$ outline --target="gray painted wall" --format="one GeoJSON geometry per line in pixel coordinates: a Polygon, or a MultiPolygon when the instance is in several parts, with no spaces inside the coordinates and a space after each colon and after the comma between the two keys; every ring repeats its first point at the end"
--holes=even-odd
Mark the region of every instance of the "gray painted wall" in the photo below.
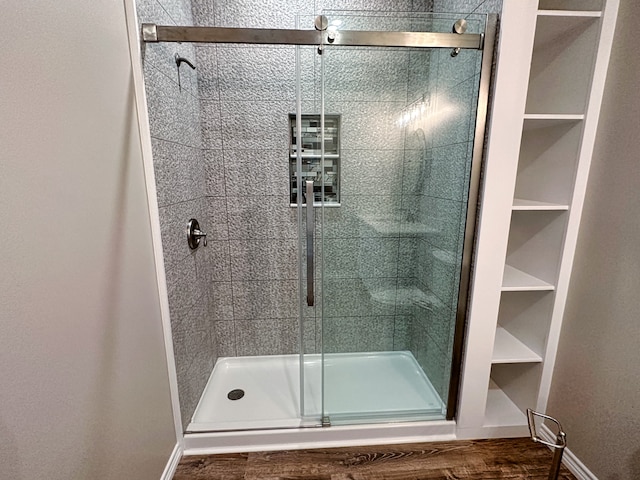
{"type": "Polygon", "coordinates": [[[602,480],[616,480],[640,478],[640,419],[638,412],[640,349],[640,304],[637,299],[640,282],[640,225],[637,220],[637,213],[640,209],[640,172],[638,168],[640,101],[637,91],[640,56],[628,54],[637,47],[636,29],[640,19],[640,3],[621,1],[616,30],[580,232],[548,408],[548,413],[558,418],[567,432],[569,448],[602,480]]]}
{"type": "Polygon", "coordinates": [[[2,150],[0,185],[0,380],[0,478],[13,480],[54,479],[158,479],[176,442],[170,398],[148,212],[123,3],[68,0],[56,3],[4,1],[0,21],[6,51],[11,53],[16,63],[0,70],[0,142],[2,150]]]}

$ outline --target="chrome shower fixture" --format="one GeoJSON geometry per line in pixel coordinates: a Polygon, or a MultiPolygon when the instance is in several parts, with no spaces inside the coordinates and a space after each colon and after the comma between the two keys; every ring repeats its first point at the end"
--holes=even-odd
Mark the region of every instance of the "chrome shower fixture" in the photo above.
{"type": "Polygon", "coordinates": [[[181,92],[181,90],[180,67],[182,63],[186,63],[191,69],[195,70],[196,68],[192,62],[176,53],[174,59],[175,57],[176,68],[177,66],[178,79],[178,83],[179,89],[181,92]]]}
{"type": "MultiPolygon", "coordinates": [[[[453,24],[452,32],[458,34],[462,35],[467,31],[468,25],[466,19],[459,19],[453,24]]],[[[461,49],[457,47],[452,50],[451,55],[452,57],[456,57],[460,53],[461,49]]]]}
{"type": "Polygon", "coordinates": [[[188,244],[190,249],[194,250],[198,248],[202,239],[203,245],[205,248],[207,245],[207,234],[200,230],[200,226],[197,219],[191,218],[188,222],[186,231],[188,244]]]}
{"type": "MultiPolygon", "coordinates": [[[[534,442],[543,444],[553,449],[554,453],[552,463],[548,477],[548,480],[558,480],[564,451],[566,444],[566,435],[559,421],[552,417],[532,410],[533,409],[527,408],[527,418],[531,438],[534,442]],[[555,441],[550,441],[543,436],[539,436],[537,430],[535,421],[536,417],[553,423],[557,428],[555,435],[555,441]]],[[[547,428],[548,435],[554,436],[550,428],[547,428]]]]}
{"type": "Polygon", "coordinates": [[[195,70],[196,68],[189,60],[184,57],[178,56],[180,55],[176,53],[175,55],[175,59],[178,69],[183,62],[188,64],[191,68],[195,70]]]}

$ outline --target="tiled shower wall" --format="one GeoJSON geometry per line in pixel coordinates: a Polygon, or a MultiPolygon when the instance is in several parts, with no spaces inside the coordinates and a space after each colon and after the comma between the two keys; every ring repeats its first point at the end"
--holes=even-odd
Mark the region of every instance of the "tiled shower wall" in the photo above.
{"type": "MultiPolygon", "coordinates": [[[[412,248],[412,234],[409,227],[412,222],[410,208],[402,202],[402,191],[415,181],[410,176],[404,149],[405,130],[396,123],[403,109],[410,101],[411,89],[409,85],[410,52],[402,49],[342,48],[327,52],[325,60],[325,94],[327,112],[341,114],[343,127],[342,150],[342,206],[337,209],[327,209],[325,216],[325,260],[323,338],[325,351],[336,352],[407,350],[411,311],[405,305],[412,292],[411,263],[406,261],[412,248]]],[[[379,19],[370,28],[384,29],[389,20],[379,19]]]]}
{"type": "MultiPolygon", "coordinates": [[[[211,288],[215,306],[212,318],[220,356],[298,353],[298,271],[296,209],[289,207],[288,180],[288,114],[295,112],[295,48],[282,46],[197,45],[196,49],[210,224],[218,224],[217,239],[211,239],[208,249],[214,262],[211,288]]],[[[401,250],[411,246],[399,239],[404,132],[393,124],[408,98],[409,53],[378,50],[361,55],[357,52],[332,52],[327,57],[327,113],[342,113],[342,207],[326,210],[325,227],[324,331],[325,352],[407,349],[411,310],[396,308],[396,286],[408,283],[401,250]],[[379,227],[374,220],[382,214],[396,224],[379,227]]],[[[301,1],[283,10],[280,2],[249,1],[245,2],[196,2],[193,9],[195,24],[229,27],[295,28],[295,11],[305,13],[310,27],[314,11],[326,9],[363,9],[361,2],[301,1]]],[[[319,59],[313,47],[302,50],[302,75],[303,113],[319,112],[319,59]]],[[[318,351],[321,333],[320,306],[305,308],[305,352],[318,351]]],[[[426,10],[429,2],[379,2],[367,3],[366,9],[426,10]]]]}
{"type": "Polygon", "coordinates": [[[502,0],[433,0],[433,11],[445,13],[448,12],[470,12],[486,14],[491,13],[499,13],[502,8],[502,0]]]}
{"type": "MultiPolygon", "coordinates": [[[[217,356],[298,353],[298,273],[296,209],[289,207],[287,162],[288,114],[295,112],[295,59],[293,47],[160,44],[145,46],[145,77],[150,110],[154,157],[183,422],[187,423],[217,356]],[[190,217],[197,217],[208,235],[209,245],[194,252],[187,248],[183,228],[190,217]],[[182,91],[178,88],[174,53],[178,52],[196,63],[197,71],[181,66],[182,91]]],[[[459,216],[455,200],[439,197],[438,186],[425,186],[418,165],[443,153],[431,139],[427,149],[415,147],[402,129],[392,126],[403,107],[436,83],[430,65],[435,61],[430,54],[412,58],[407,52],[371,51],[363,57],[346,53],[327,56],[327,113],[342,113],[343,133],[342,207],[325,212],[325,351],[412,350],[433,379],[446,378],[447,361],[435,355],[446,348],[444,340],[450,332],[434,323],[439,316],[433,306],[422,312],[410,298],[417,289],[445,299],[437,308],[456,309],[424,273],[434,259],[428,248],[450,251],[432,238],[428,240],[402,223],[421,222],[417,206],[424,211],[445,205],[459,216]]],[[[299,0],[283,9],[280,1],[194,1],[192,12],[184,0],[138,0],[139,19],[161,24],[204,25],[235,27],[294,28],[295,12],[307,13],[310,23],[316,10],[330,9],[430,11],[432,1],[375,2],[299,0]]],[[[304,112],[318,111],[318,57],[312,47],[302,51],[304,112]]],[[[306,307],[304,335],[305,353],[318,350],[321,336],[320,307],[306,307]]],[[[454,158],[463,158],[462,146],[457,145],[454,158]]],[[[445,381],[435,380],[436,387],[442,394],[445,381]]]]}
{"type": "MultiPolygon", "coordinates": [[[[297,233],[295,211],[289,207],[288,198],[287,131],[288,113],[295,111],[295,78],[293,49],[285,47],[202,45],[197,47],[196,55],[199,68],[199,86],[203,123],[203,143],[206,169],[209,222],[218,226],[208,248],[212,264],[211,289],[215,305],[212,318],[221,356],[280,354],[298,352],[297,233]]],[[[196,15],[196,23],[211,23],[201,19],[196,15]]]]}
{"type": "MultiPolygon", "coordinates": [[[[145,44],[143,54],[145,83],[149,112],[154,164],[174,347],[183,426],[187,425],[215,362],[217,343],[214,339],[210,321],[213,309],[209,296],[208,280],[210,276],[208,250],[201,248],[192,252],[188,247],[185,234],[187,220],[197,217],[204,232],[212,232],[212,226],[208,224],[206,191],[207,187],[202,150],[200,112],[196,73],[184,63],[180,70],[180,87],[174,55],[178,53],[191,61],[195,61],[195,49],[189,44],[145,44]]],[[[190,2],[183,0],[138,0],[137,7],[140,22],[174,25],[192,24],[190,2]]]]}

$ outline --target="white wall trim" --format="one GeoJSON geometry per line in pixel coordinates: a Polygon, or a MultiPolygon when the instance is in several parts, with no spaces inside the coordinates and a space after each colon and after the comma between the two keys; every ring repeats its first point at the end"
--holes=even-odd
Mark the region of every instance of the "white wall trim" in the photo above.
{"type": "Polygon", "coordinates": [[[160,308],[165,346],[170,392],[174,421],[174,425],[177,443],[180,447],[180,453],[184,448],[184,440],[178,393],[177,375],[175,366],[167,287],[160,227],[160,221],[152,153],[152,146],[148,112],[145,91],[140,39],[135,6],[135,0],[124,0],[126,18],[133,77],[135,101],[138,120],[138,127],[141,139],[142,153],[145,180],[155,262],[157,284],[160,301],[160,308]]]}
{"type": "Polygon", "coordinates": [[[481,430],[484,425],[496,329],[512,211],[512,206],[517,173],[517,164],[512,154],[519,152],[521,139],[535,30],[535,22],[538,0],[515,0],[504,2],[502,9],[494,84],[494,97],[491,104],[483,184],[481,188],[480,214],[476,232],[477,237],[464,352],[458,414],[458,424],[460,428],[481,430]]]}
{"type": "Polygon", "coordinates": [[[505,438],[519,438],[529,436],[528,426],[518,425],[505,425],[503,426],[486,426],[466,428],[456,428],[456,440],[488,439],[505,438]]]}
{"type": "Polygon", "coordinates": [[[159,480],[171,480],[176,472],[177,468],[182,456],[183,449],[181,443],[176,443],[163,472],[159,480]]]}
{"type": "MultiPolygon", "coordinates": [[[[569,449],[565,448],[562,462],[578,480],[598,480],[597,476],[590,471],[582,461],[569,449]]],[[[548,426],[543,424],[540,430],[540,435],[543,440],[550,442],[555,442],[556,437],[548,426]]]]}

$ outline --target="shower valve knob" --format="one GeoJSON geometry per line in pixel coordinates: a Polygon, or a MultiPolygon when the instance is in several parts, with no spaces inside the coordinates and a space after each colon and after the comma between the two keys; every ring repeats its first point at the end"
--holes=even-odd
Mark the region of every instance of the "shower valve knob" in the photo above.
{"type": "Polygon", "coordinates": [[[201,240],[203,241],[203,246],[207,247],[207,234],[200,230],[199,224],[197,220],[192,218],[188,221],[187,226],[187,236],[188,244],[191,249],[197,249],[199,245],[201,240]]]}
{"type": "Polygon", "coordinates": [[[206,233],[196,229],[193,233],[194,237],[198,238],[198,239],[202,238],[203,240],[203,246],[207,247],[207,235],[206,233]]]}

